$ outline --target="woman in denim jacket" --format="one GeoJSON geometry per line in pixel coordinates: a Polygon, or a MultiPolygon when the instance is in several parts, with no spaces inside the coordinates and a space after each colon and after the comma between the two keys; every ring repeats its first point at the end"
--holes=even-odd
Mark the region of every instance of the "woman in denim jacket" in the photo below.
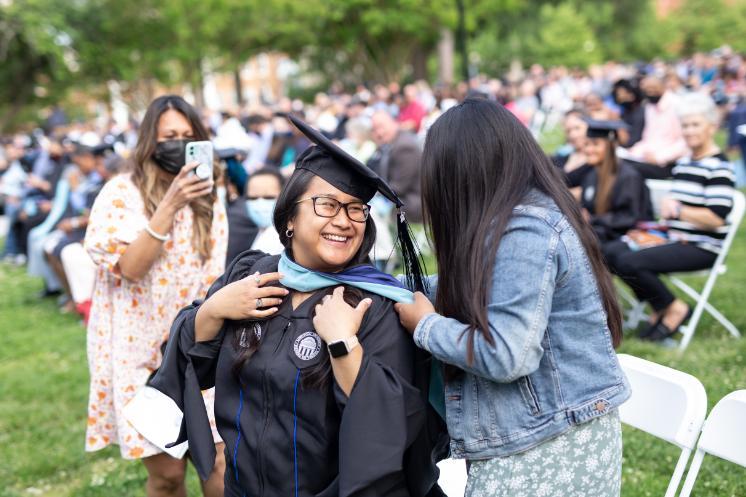
{"type": "Polygon", "coordinates": [[[507,110],[486,100],[469,99],[442,115],[428,132],[423,159],[423,203],[431,229],[439,271],[431,286],[433,304],[422,294],[416,294],[415,303],[397,306],[403,326],[413,333],[415,343],[445,364],[445,402],[452,457],[467,459],[469,472],[466,496],[619,496],[621,476],[621,435],[617,407],[630,396],[630,388],[613,351],[621,338],[621,318],[610,274],[602,261],[597,241],[558,173],[527,130],[507,110]]]}

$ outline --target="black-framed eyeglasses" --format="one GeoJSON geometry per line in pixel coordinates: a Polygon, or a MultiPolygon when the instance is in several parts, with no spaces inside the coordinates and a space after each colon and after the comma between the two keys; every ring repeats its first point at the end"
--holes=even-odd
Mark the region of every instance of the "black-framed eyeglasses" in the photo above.
{"type": "Polygon", "coordinates": [[[342,207],[344,208],[348,218],[352,221],[362,223],[367,221],[370,211],[370,206],[361,202],[353,202],[343,203],[333,198],[324,196],[314,196],[307,198],[301,199],[295,202],[300,203],[308,200],[312,200],[315,214],[320,217],[331,218],[336,217],[342,207]]]}

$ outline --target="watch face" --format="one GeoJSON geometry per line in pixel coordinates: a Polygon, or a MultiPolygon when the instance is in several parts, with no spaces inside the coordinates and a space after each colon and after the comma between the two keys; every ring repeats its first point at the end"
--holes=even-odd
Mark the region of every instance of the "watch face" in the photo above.
{"type": "Polygon", "coordinates": [[[328,345],[328,349],[330,354],[333,358],[337,358],[348,354],[348,351],[346,345],[343,341],[338,341],[332,343],[328,345]]]}

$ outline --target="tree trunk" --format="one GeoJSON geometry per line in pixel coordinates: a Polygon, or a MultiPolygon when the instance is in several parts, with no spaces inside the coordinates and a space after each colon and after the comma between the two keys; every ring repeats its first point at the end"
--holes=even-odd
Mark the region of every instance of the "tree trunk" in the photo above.
{"type": "Polygon", "coordinates": [[[411,60],[414,80],[428,80],[427,67],[427,52],[422,45],[418,43],[412,51],[411,60]]]}
{"type": "Polygon", "coordinates": [[[454,39],[452,31],[446,28],[441,31],[441,36],[438,45],[438,80],[442,83],[449,86],[453,84],[454,76],[454,39]]]}
{"type": "Polygon", "coordinates": [[[8,110],[1,115],[0,116],[0,134],[3,134],[7,132],[6,128],[10,125],[21,110],[26,102],[26,98],[15,98],[8,110]]]}
{"type": "Polygon", "coordinates": [[[238,64],[234,69],[233,73],[234,79],[235,90],[236,104],[238,108],[242,107],[244,103],[243,94],[242,82],[241,77],[241,68],[238,64]]]}
{"type": "Polygon", "coordinates": [[[196,60],[190,76],[191,85],[195,100],[195,106],[200,109],[205,108],[204,83],[204,79],[202,71],[202,58],[196,60]]]}
{"type": "Polygon", "coordinates": [[[457,38],[456,42],[462,61],[461,67],[462,71],[462,77],[464,81],[468,81],[470,79],[469,72],[469,64],[465,23],[465,9],[464,0],[456,0],[458,15],[457,38]]]}

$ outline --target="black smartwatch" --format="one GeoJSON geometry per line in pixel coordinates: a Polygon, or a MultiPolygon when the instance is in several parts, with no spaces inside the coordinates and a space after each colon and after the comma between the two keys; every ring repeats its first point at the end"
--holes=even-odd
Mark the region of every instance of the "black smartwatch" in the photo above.
{"type": "Polygon", "coordinates": [[[347,355],[351,351],[357,346],[360,345],[356,335],[353,336],[343,340],[339,340],[334,342],[329,343],[327,346],[329,353],[332,358],[338,358],[347,355]]]}

